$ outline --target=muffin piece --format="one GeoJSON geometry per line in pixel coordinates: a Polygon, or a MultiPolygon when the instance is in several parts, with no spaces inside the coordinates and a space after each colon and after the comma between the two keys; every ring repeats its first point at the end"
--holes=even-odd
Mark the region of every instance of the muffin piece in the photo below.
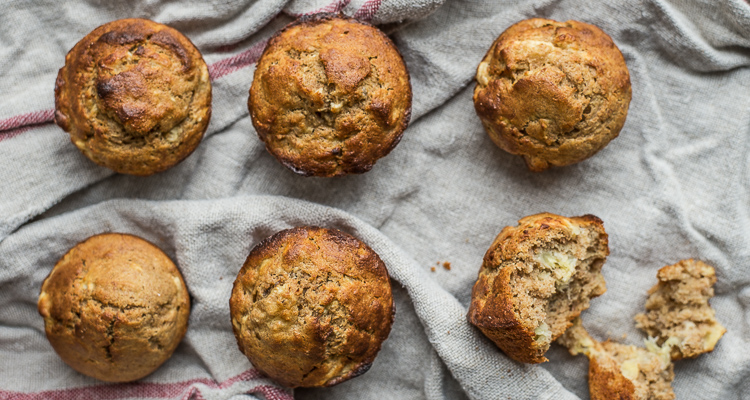
{"type": "Polygon", "coordinates": [[[258,244],[251,252],[235,280],[230,302],[232,324],[239,347],[257,369],[282,384],[291,387],[331,386],[365,373],[370,367],[390,331],[395,311],[386,267],[376,253],[359,240],[338,230],[313,227],[299,227],[279,232],[258,244]]]}
{"type": "Polygon", "coordinates": [[[571,321],[589,306],[590,299],[605,293],[606,284],[600,271],[609,252],[607,235],[599,218],[591,215],[569,218],[547,213],[523,217],[517,227],[505,227],[493,242],[486,254],[472,293],[472,299],[468,314],[468,321],[476,326],[504,352],[515,360],[528,363],[540,363],[548,360],[544,356],[552,341],[558,338],[571,325],[571,321]]]}
{"type": "Polygon", "coordinates": [[[714,268],[700,261],[688,259],[660,269],[657,274],[659,283],[650,289],[646,305],[647,312],[636,315],[636,326],[644,331],[651,337],[656,338],[656,343],[662,346],[666,343],[674,343],[671,347],[671,360],[678,360],[686,357],[693,358],[703,353],[712,351],[726,330],[715,318],[715,311],[710,307],[709,300],[714,294],[713,286],[716,281],[714,268]]]}
{"type": "Polygon", "coordinates": [[[609,36],[595,26],[577,21],[558,22],[546,19],[529,19],[514,24],[497,38],[478,67],[476,77],[477,85],[474,92],[475,109],[491,139],[503,150],[523,157],[529,169],[538,172],[553,166],[562,166],[580,162],[599,151],[618,135],[625,121],[631,97],[631,88],[628,70],[622,55],[609,36]]]}
{"type": "Polygon", "coordinates": [[[55,122],[71,135],[71,140],[83,154],[96,163],[121,173],[145,176],[168,169],[186,158],[199,144],[208,125],[211,113],[211,86],[207,67],[200,53],[186,37],[170,27],[144,19],[122,19],[100,26],[79,41],[67,55],[65,66],[59,71],[55,87],[55,122]]]}
{"type": "Polygon", "coordinates": [[[132,381],[150,374],[169,358],[186,333],[190,307],[189,295],[181,275],[170,259],[156,246],[138,237],[130,235],[109,233],[93,236],[73,247],[57,263],[43,283],[38,303],[38,311],[44,318],[46,335],[53,348],[65,362],[80,373],[105,381],[116,382],[132,381]]]}
{"type": "Polygon", "coordinates": [[[589,359],[589,379],[590,399],[595,400],[627,399],[632,400],[671,400],[675,398],[671,385],[674,376],[673,367],[669,355],[669,346],[659,347],[652,341],[646,340],[646,348],[621,344],[609,341],[600,344],[586,332],[579,317],[557,342],[568,348],[572,355],[585,354],[589,359]]]}
{"type": "Polygon", "coordinates": [[[410,117],[412,95],[408,72],[400,54],[390,39],[377,28],[341,15],[329,14],[318,14],[303,17],[292,23],[270,39],[258,63],[249,96],[248,105],[254,127],[269,152],[288,168],[299,174],[329,177],[369,171],[378,159],[388,154],[399,142],[410,117]]]}

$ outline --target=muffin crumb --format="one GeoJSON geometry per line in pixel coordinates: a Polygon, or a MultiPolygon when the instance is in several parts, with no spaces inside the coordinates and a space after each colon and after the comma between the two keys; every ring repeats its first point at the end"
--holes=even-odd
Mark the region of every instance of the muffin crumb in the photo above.
{"type": "Polygon", "coordinates": [[[656,344],[662,346],[667,342],[676,343],[671,348],[671,359],[676,360],[684,358],[694,358],[701,354],[712,351],[726,330],[715,317],[715,312],[708,302],[714,294],[713,286],[716,281],[715,269],[702,261],[688,259],[660,269],[657,274],[658,284],[651,288],[646,303],[646,313],[641,313],[635,316],[636,326],[644,331],[651,337],[656,338],[656,344]]]}
{"type": "Polygon", "coordinates": [[[675,398],[671,383],[674,378],[673,366],[669,354],[669,346],[660,347],[651,340],[645,340],[645,348],[617,343],[609,340],[601,343],[591,337],[582,325],[580,318],[577,318],[569,329],[558,339],[558,343],[567,348],[572,355],[585,354],[589,359],[589,383],[590,399],[595,400],[628,399],[641,400],[671,400],[675,398]]]}

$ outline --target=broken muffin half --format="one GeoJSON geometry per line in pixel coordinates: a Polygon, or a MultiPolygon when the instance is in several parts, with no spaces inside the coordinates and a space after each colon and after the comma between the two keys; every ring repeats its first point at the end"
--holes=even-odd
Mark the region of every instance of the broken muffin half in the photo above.
{"type": "Polygon", "coordinates": [[[671,360],[696,357],[703,353],[712,351],[726,330],[716,319],[715,312],[709,304],[709,300],[714,294],[713,285],[717,282],[714,268],[700,261],[689,259],[662,268],[657,272],[658,284],[651,288],[646,303],[646,313],[635,315],[636,326],[646,332],[660,346],[670,345],[671,360]]]}
{"type": "Polygon", "coordinates": [[[582,325],[579,317],[558,341],[574,355],[583,354],[589,358],[589,383],[590,399],[597,400],[626,399],[631,400],[671,400],[675,398],[671,383],[674,378],[673,366],[669,354],[671,342],[659,347],[652,338],[645,341],[645,348],[608,341],[601,343],[592,338],[582,325]]]}
{"type": "Polygon", "coordinates": [[[588,308],[590,299],[605,293],[606,284],[600,271],[609,252],[607,235],[600,219],[591,215],[569,218],[548,213],[543,213],[522,218],[517,227],[505,227],[493,242],[486,254],[472,293],[472,299],[468,314],[468,321],[476,326],[506,354],[515,360],[528,363],[540,363],[548,360],[544,355],[554,340],[560,337],[582,311],[588,308]]]}

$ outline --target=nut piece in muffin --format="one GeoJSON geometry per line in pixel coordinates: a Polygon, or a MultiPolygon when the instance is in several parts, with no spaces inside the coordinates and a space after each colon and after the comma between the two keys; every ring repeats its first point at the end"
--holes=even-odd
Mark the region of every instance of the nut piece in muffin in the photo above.
{"type": "Polygon", "coordinates": [[[660,347],[652,340],[645,340],[646,348],[621,344],[608,340],[600,344],[585,331],[579,317],[557,342],[568,348],[572,355],[585,354],[589,359],[589,383],[590,399],[597,400],[626,399],[631,400],[671,400],[675,398],[671,385],[674,376],[673,367],[669,354],[669,346],[660,347]]]}
{"type": "Polygon", "coordinates": [[[172,261],[156,246],[136,236],[111,233],[93,236],[73,247],[59,260],[43,283],[38,302],[39,313],[44,317],[46,335],[50,343],[62,360],[80,373],[105,381],[122,382],[137,380],[153,372],[170,357],[186,333],[190,308],[189,296],[182,276],[172,261]]]}
{"type": "Polygon", "coordinates": [[[726,330],[715,318],[715,312],[709,304],[709,300],[714,294],[713,286],[716,280],[714,268],[700,261],[688,259],[660,269],[657,274],[658,284],[651,288],[646,303],[647,312],[636,315],[636,326],[643,330],[651,337],[656,338],[656,343],[661,346],[671,342],[671,360],[696,357],[701,354],[712,351],[726,330]]]}
{"type": "Polygon", "coordinates": [[[211,86],[208,69],[199,51],[187,38],[173,28],[144,19],[122,19],[100,26],[79,41],[67,55],[65,65],[58,73],[55,88],[55,122],[70,134],[71,140],[83,154],[96,163],[120,173],[145,176],[168,169],[181,161],[193,152],[200,142],[208,125],[211,113],[211,86]]]}
{"type": "Polygon", "coordinates": [[[231,319],[238,346],[256,368],[283,385],[290,387],[308,387],[331,386],[365,373],[370,367],[390,331],[395,311],[386,267],[377,254],[361,241],[339,230],[314,227],[298,227],[279,232],[258,244],[251,252],[235,280],[230,302],[231,319]]]}
{"type": "Polygon", "coordinates": [[[554,166],[563,166],[579,162],[595,154],[617,136],[624,124],[631,98],[631,89],[629,73],[622,54],[608,35],[596,26],[576,21],[561,22],[538,18],[521,21],[511,26],[497,38],[478,67],[476,77],[477,85],[474,92],[475,109],[491,139],[501,148],[509,153],[522,156],[530,170],[539,172],[554,166]]]}
{"type": "Polygon", "coordinates": [[[486,254],[472,293],[472,298],[468,314],[468,321],[476,326],[507,355],[517,361],[528,363],[540,363],[548,360],[544,355],[553,341],[562,335],[580,313],[589,307],[590,299],[605,293],[606,286],[601,269],[609,252],[607,235],[599,218],[591,215],[569,218],[547,213],[523,217],[517,227],[505,227],[493,242],[486,254]]]}
{"type": "Polygon", "coordinates": [[[409,75],[400,53],[389,38],[379,29],[353,19],[334,14],[317,14],[300,18],[286,27],[270,39],[258,63],[249,95],[248,106],[255,129],[269,152],[288,168],[301,175],[329,177],[369,171],[378,159],[385,156],[398,144],[410,118],[412,96],[409,75]]]}

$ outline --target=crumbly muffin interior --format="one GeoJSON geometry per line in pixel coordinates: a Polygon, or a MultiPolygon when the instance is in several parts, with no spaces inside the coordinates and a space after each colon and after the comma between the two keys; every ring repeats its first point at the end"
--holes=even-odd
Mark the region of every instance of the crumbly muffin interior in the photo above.
{"type": "Polygon", "coordinates": [[[602,245],[599,233],[594,230],[584,228],[572,239],[560,239],[548,242],[542,247],[536,249],[532,262],[518,264],[510,279],[514,300],[514,310],[529,330],[535,332],[535,340],[542,355],[549,347],[551,342],[561,336],[571,324],[571,320],[589,307],[590,299],[604,293],[606,286],[601,270],[604,260],[600,255],[602,245]]]}
{"type": "Polygon", "coordinates": [[[714,294],[713,286],[716,281],[715,271],[712,267],[700,261],[692,260],[682,260],[676,264],[662,268],[658,273],[659,283],[650,290],[646,305],[647,312],[635,315],[636,325],[650,336],[656,338],[656,343],[661,346],[668,342],[673,344],[671,348],[671,357],[676,360],[686,357],[695,357],[713,349],[726,330],[715,318],[715,312],[709,304],[709,300],[714,294]]]}
{"type": "Polygon", "coordinates": [[[653,340],[645,340],[645,348],[608,341],[600,343],[590,336],[581,323],[581,319],[577,318],[569,329],[558,339],[558,343],[566,347],[572,355],[585,354],[590,360],[589,378],[590,394],[592,399],[610,399],[616,396],[638,400],[671,400],[675,398],[671,385],[674,376],[673,367],[669,354],[669,345],[659,347],[653,340]]]}
{"type": "MultiPolygon", "coordinates": [[[[646,349],[639,347],[607,341],[602,344],[602,348],[606,355],[616,361],[622,375],[634,384],[634,398],[645,400],[671,400],[675,398],[671,385],[674,375],[673,368],[668,353],[668,348],[663,349],[656,346],[650,346],[646,349]]],[[[594,355],[594,357],[601,357],[604,355],[594,355]]]]}

